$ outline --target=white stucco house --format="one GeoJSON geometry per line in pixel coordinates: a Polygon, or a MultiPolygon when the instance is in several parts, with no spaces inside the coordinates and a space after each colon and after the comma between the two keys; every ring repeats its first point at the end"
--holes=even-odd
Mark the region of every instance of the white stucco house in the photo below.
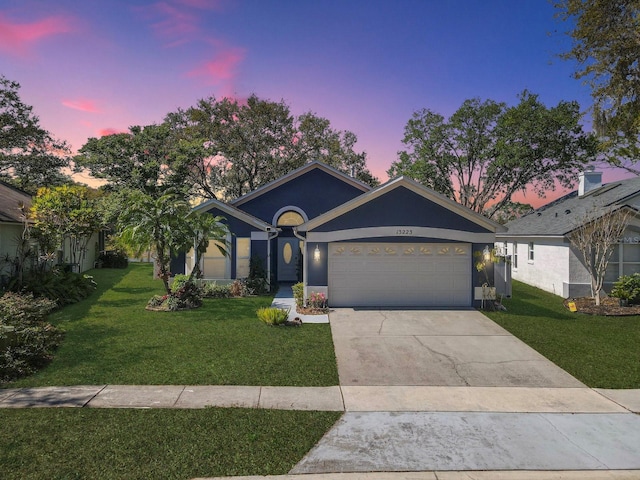
{"type": "MultiPolygon", "coordinates": [[[[496,247],[499,252],[511,256],[512,278],[566,298],[590,296],[590,278],[581,258],[580,252],[570,245],[568,235],[577,228],[587,213],[597,211],[607,212],[612,209],[625,208],[640,210],[640,176],[602,185],[602,173],[590,169],[580,173],[578,189],[520,218],[506,224],[508,232],[496,232],[496,247]]],[[[630,219],[626,230],[611,258],[605,279],[605,291],[609,291],[613,283],[621,276],[640,272],[640,214],[636,213],[630,219]]]]}

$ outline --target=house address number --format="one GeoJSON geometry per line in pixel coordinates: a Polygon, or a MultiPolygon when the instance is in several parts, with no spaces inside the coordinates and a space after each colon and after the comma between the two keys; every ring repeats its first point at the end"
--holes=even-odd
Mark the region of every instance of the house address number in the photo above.
{"type": "Polygon", "coordinates": [[[396,235],[411,235],[413,234],[413,230],[411,229],[397,229],[396,231],[396,235]]]}

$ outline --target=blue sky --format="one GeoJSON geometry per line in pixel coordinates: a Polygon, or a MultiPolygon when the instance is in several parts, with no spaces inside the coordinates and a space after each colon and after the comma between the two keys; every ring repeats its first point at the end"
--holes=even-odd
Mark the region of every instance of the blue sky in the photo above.
{"type": "MultiPolygon", "coordinates": [[[[448,117],[468,98],[478,97],[516,104],[518,94],[525,89],[537,94],[549,107],[561,100],[578,100],[585,111],[590,104],[589,89],[570,76],[575,66],[556,57],[569,46],[565,25],[554,18],[554,7],[545,0],[166,0],[155,1],[91,0],[0,0],[0,73],[22,84],[22,99],[33,106],[43,126],[78,149],[90,137],[125,130],[130,126],[161,122],[165,114],[209,96],[245,98],[251,94],[275,101],[284,100],[296,115],[311,111],[330,120],[334,128],[353,131],[358,137],[357,149],[367,151],[369,168],[382,179],[402,146],[403,128],[413,112],[426,107],[448,117]]],[[[619,174],[605,171],[605,181],[619,174]]]]}

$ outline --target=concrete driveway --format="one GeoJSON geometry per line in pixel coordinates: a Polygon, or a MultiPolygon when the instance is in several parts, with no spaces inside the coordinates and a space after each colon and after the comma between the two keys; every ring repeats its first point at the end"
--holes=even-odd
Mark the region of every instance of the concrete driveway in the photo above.
{"type": "Polygon", "coordinates": [[[492,387],[585,387],[580,382],[476,310],[371,310],[337,309],[330,313],[330,323],[337,358],[340,386],[459,386],[492,387]]]}

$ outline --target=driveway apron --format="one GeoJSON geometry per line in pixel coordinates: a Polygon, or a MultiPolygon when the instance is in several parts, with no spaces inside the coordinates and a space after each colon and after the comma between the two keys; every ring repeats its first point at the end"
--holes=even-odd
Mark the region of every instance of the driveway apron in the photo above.
{"type": "Polygon", "coordinates": [[[339,472],[395,472],[474,471],[464,478],[476,478],[475,472],[493,470],[528,470],[532,478],[538,478],[535,471],[592,470],[602,471],[602,478],[610,478],[607,470],[637,470],[640,479],[640,418],[594,392],[477,311],[393,310],[366,310],[338,309],[329,315],[347,412],[322,439],[289,473],[296,474],[339,472]],[[373,404],[390,406],[408,390],[418,408],[414,411],[349,410],[347,393],[357,389],[374,398],[373,404]],[[583,414],[556,408],[574,397],[589,398],[600,397],[601,403],[578,402],[583,414]],[[466,395],[476,400],[469,403],[470,411],[452,410],[451,405],[462,404],[457,397],[466,395]],[[523,397],[546,398],[537,413],[523,397]],[[483,411],[485,402],[491,403],[496,411],[483,411]],[[588,405],[597,404],[598,408],[590,413],[588,405]],[[436,393],[440,401],[433,402],[436,393]]]}
{"type": "Polygon", "coordinates": [[[331,311],[330,319],[338,366],[340,386],[430,386],[535,387],[585,387],[580,382],[476,310],[371,310],[346,308],[331,311]]]}

